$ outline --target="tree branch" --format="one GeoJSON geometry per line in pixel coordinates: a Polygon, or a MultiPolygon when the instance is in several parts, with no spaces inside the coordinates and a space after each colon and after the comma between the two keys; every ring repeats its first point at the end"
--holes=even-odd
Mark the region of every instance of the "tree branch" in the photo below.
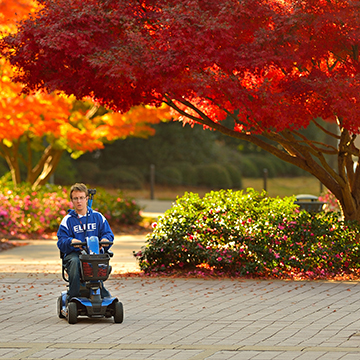
{"type": "Polygon", "coordinates": [[[184,99],[177,99],[175,100],[184,105],[195,112],[199,116],[192,115],[188,113],[175,104],[173,100],[166,94],[166,104],[174,109],[181,115],[197,123],[202,124],[210,128],[218,131],[226,135],[250,142],[270,153],[287,162],[295,165],[310,173],[320,180],[324,185],[331,189],[336,196],[341,196],[340,184],[344,185],[344,178],[335,172],[326,161],[322,153],[322,149],[312,146],[306,141],[300,141],[296,139],[291,131],[283,131],[282,133],[268,132],[262,132],[262,136],[279,144],[284,148],[284,151],[275,146],[264,141],[255,135],[245,132],[241,132],[230,129],[218,122],[213,121],[200,110],[190,102],[184,99]],[[314,158],[320,159],[320,165],[314,158]]]}
{"type": "Polygon", "coordinates": [[[313,169],[307,164],[302,156],[300,156],[299,148],[307,151],[309,150],[302,145],[298,145],[296,151],[294,147],[294,139],[288,140],[275,133],[265,132],[261,134],[265,137],[281,144],[287,152],[283,151],[277,147],[262,140],[258,137],[249,133],[235,131],[224,126],[218,122],[214,122],[201,111],[188,101],[183,99],[175,99],[179,102],[196,112],[199,116],[199,117],[189,114],[185,111],[177,106],[171,98],[167,94],[165,103],[172,108],[185,117],[216,130],[226,135],[250,142],[271,153],[283,160],[299,167],[314,174],[313,169]]]}
{"type": "Polygon", "coordinates": [[[324,144],[324,143],[312,140],[311,141],[306,138],[307,137],[297,131],[293,130],[290,132],[302,139],[302,141],[298,141],[298,143],[305,143],[310,147],[316,152],[322,151],[320,152],[330,155],[336,155],[338,150],[333,146],[328,144],[324,144]],[[328,150],[324,149],[316,146],[314,145],[319,145],[330,149],[328,150]]]}
{"type": "Polygon", "coordinates": [[[312,122],[321,130],[326,134],[330,136],[334,137],[334,138],[339,140],[340,139],[340,135],[335,134],[332,132],[328,130],[319,124],[316,120],[317,119],[313,119],[312,122]]]}

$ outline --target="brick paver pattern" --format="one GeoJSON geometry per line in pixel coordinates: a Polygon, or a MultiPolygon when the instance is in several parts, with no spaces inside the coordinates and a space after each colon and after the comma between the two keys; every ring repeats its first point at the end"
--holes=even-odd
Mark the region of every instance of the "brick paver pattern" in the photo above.
{"type": "Polygon", "coordinates": [[[112,278],[107,281],[107,288],[124,303],[125,319],[122,324],[115,324],[112,319],[92,319],[80,316],[77,324],[69,325],[66,320],[57,318],[56,299],[66,287],[59,274],[30,274],[20,273],[13,275],[0,273],[0,359],[84,359],[129,360],[152,359],[196,360],[281,359],[287,360],[338,359],[347,360],[360,358],[360,286],[358,282],[295,281],[226,279],[158,278],[142,277],[112,278]]]}

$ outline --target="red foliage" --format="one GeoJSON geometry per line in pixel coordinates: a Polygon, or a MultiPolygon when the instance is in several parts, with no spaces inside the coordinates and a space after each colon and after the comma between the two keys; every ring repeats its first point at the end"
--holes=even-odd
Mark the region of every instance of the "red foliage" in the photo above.
{"type": "Polygon", "coordinates": [[[175,100],[189,99],[196,108],[192,113],[196,117],[201,110],[214,121],[222,120],[228,112],[240,109],[236,127],[259,133],[266,129],[282,130],[304,127],[316,116],[332,120],[339,117],[346,128],[357,133],[360,124],[358,118],[360,100],[358,40],[360,36],[360,3],[348,0],[334,1],[305,0],[300,2],[244,0],[240,2],[233,0],[142,1],[108,1],[104,2],[72,0],[48,1],[42,2],[45,7],[36,17],[24,22],[17,35],[5,38],[2,49],[15,65],[23,69],[16,79],[26,83],[28,91],[44,88],[50,91],[58,89],[81,98],[89,94],[115,110],[128,111],[132,106],[144,103],[158,104],[166,95],[175,100]]]}

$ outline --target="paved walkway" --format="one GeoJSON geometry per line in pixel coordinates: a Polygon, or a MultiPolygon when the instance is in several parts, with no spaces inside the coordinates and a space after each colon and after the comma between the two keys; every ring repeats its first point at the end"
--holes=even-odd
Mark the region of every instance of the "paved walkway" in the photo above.
{"type": "MultiPolygon", "coordinates": [[[[77,324],[71,325],[56,316],[56,299],[66,287],[60,276],[60,263],[55,241],[34,241],[30,245],[6,251],[0,253],[0,359],[75,359],[138,360],[142,359],[161,360],[207,360],[280,359],[287,360],[338,359],[347,360],[360,358],[360,282],[309,282],[277,281],[181,279],[171,279],[132,277],[110,278],[107,282],[108,289],[124,303],[125,319],[122,324],[114,324],[112,319],[94,319],[80,317],[77,324]]],[[[117,273],[137,269],[131,252],[140,248],[145,238],[141,236],[121,236],[116,238],[115,254],[111,264],[117,273]]]]}

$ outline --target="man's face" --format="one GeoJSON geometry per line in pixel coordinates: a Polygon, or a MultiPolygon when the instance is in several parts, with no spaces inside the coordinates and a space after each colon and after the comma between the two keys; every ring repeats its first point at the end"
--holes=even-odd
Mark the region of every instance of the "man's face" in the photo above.
{"type": "Polygon", "coordinates": [[[75,210],[78,214],[85,215],[87,210],[87,199],[88,199],[85,193],[86,192],[74,191],[72,193],[72,202],[75,210]]]}

